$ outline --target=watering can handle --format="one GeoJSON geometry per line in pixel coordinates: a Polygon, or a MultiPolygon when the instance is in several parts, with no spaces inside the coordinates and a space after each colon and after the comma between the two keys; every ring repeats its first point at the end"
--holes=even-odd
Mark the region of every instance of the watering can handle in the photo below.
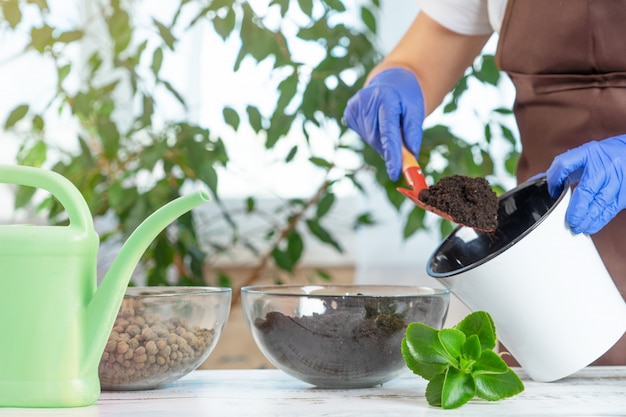
{"type": "Polygon", "coordinates": [[[0,165],[0,183],[14,184],[34,187],[46,190],[52,194],[61,204],[65,209],[69,217],[70,227],[74,227],[82,230],[93,230],[93,222],[91,214],[87,205],[83,197],[77,188],[68,179],[57,173],[46,169],[15,165],[0,165]]]}

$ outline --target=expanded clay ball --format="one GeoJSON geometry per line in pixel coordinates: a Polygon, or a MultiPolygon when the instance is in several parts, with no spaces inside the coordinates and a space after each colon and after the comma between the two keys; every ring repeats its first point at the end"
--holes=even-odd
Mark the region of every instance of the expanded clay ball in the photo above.
{"type": "Polygon", "coordinates": [[[192,326],[185,321],[175,317],[164,319],[160,314],[148,313],[141,299],[125,298],[114,324],[99,365],[99,375],[101,384],[104,389],[143,389],[169,383],[188,371],[212,342],[214,334],[213,330],[192,326]]]}

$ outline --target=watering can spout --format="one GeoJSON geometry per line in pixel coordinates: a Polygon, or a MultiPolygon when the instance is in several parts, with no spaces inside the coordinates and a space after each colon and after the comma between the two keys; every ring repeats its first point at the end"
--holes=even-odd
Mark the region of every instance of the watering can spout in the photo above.
{"type": "Polygon", "coordinates": [[[119,252],[88,305],[84,317],[84,326],[85,342],[91,344],[92,348],[87,350],[86,364],[97,365],[112,328],[131,277],[144,252],[153,240],[174,220],[199,205],[209,201],[209,195],[202,190],[197,192],[181,197],[160,208],[142,222],[126,241],[119,252]]]}

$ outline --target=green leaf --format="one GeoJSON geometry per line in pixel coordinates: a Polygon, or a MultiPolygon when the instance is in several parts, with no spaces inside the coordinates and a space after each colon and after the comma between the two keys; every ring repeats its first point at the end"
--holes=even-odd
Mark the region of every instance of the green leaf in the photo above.
{"type": "Polygon", "coordinates": [[[232,288],[232,281],[229,275],[221,271],[219,271],[217,275],[217,282],[216,284],[221,287],[232,288]]]}
{"type": "Polygon", "coordinates": [[[46,160],[47,156],[47,144],[43,141],[37,141],[24,155],[20,155],[20,163],[24,165],[36,167],[41,167],[46,160]]]}
{"type": "Polygon", "coordinates": [[[514,145],[518,142],[515,136],[511,130],[505,126],[501,124],[500,123],[500,127],[504,138],[510,143],[514,145]]]}
{"type": "Polygon", "coordinates": [[[108,158],[113,158],[116,156],[119,149],[120,139],[120,135],[117,126],[110,118],[104,117],[99,117],[97,121],[97,129],[102,143],[104,155],[108,158]]]}
{"type": "Polygon", "coordinates": [[[218,10],[226,7],[231,8],[233,5],[233,0],[212,0],[210,6],[209,5],[209,10],[218,10]]]}
{"type": "Polygon", "coordinates": [[[419,230],[426,228],[424,222],[426,211],[416,206],[411,209],[411,210],[406,218],[406,222],[403,229],[403,236],[405,239],[411,236],[419,230]]]}
{"type": "Polygon", "coordinates": [[[476,395],[476,387],[472,375],[451,367],[447,370],[444,382],[443,384],[441,397],[442,397],[441,405],[443,409],[452,409],[457,408],[466,403],[476,395]]]}
{"type": "Polygon", "coordinates": [[[406,334],[407,346],[411,354],[418,362],[437,365],[447,366],[454,362],[454,360],[442,345],[438,337],[439,331],[430,326],[420,322],[410,323],[407,327],[406,334]]]}
{"type": "Polygon", "coordinates": [[[445,372],[441,372],[443,373],[438,374],[431,379],[426,388],[425,395],[427,401],[431,406],[440,407],[442,406],[442,395],[443,387],[445,379],[445,372]]]}
{"type": "Polygon", "coordinates": [[[31,41],[30,46],[42,53],[49,47],[54,43],[53,36],[53,28],[47,25],[40,27],[35,27],[31,29],[31,41]]]}
{"type": "Polygon", "coordinates": [[[20,22],[22,18],[22,14],[17,0],[7,0],[0,2],[0,6],[2,10],[2,15],[9,24],[12,29],[15,29],[20,22]]]}
{"type": "Polygon", "coordinates": [[[187,104],[185,100],[181,94],[172,86],[170,82],[161,80],[162,85],[175,97],[182,106],[186,108],[187,104]]]}
{"type": "Polygon", "coordinates": [[[236,131],[239,129],[240,122],[240,118],[239,115],[233,108],[229,107],[224,107],[223,110],[223,115],[224,121],[236,131]]]}
{"type": "Polygon", "coordinates": [[[32,122],[33,124],[33,129],[40,132],[43,131],[43,130],[45,126],[45,122],[41,115],[35,115],[33,118],[32,122]]]}
{"type": "Polygon", "coordinates": [[[213,23],[216,33],[223,39],[221,40],[226,40],[234,30],[236,23],[236,17],[235,13],[231,7],[229,7],[224,17],[222,19],[219,15],[214,18],[213,23]]]}
{"type": "Polygon", "coordinates": [[[366,7],[362,7],[361,10],[361,19],[372,33],[376,33],[377,29],[376,18],[370,9],[366,7]]]}
{"type": "Polygon", "coordinates": [[[448,365],[436,364],[431,364],[419,361],[416,358],[408,344],[407,338],[403,338],[401,346],[401,351],[403,359],[408,368],[414,373],[427,380],[431,380],[437,376],[442,374],[447,369],[448,365]]]}
{"type": "Polygon", "coordinates": [[[481,398],[490,401],[494,401],[511,397],[520,393],[524,390],[524,384],[516,373],[513,370],[509,369],[504,373],[494,374],[478,374],[474,375],[474,380],[476,387],[476,394],[481,398]]]}
{"type": "Polygon", "coordinates": [[[316,275],[324,281],[326,281],[328,282],[332,281],[332,276],[328,271],[316,269],[315,271],[316,275]]]}
{"type": "Polygon", "coordinates": [[[129,16],[127,12],[119,7],[115,7],[113,12],[107,19],[107,24],[110,36],[114,43],[114,51],[118,54],[124,51],[130,43],[132,36],[132,29],[129,16]]]}
{"type": "Polygon", "coordinates": [[[457,102],[455,101],[450,101],[444,105],[443,110],[444,114],[448,114],[453,112],[457,110],[458,108],[457,102]]]}
{"type": "Polygon", "coordinates": [[[169,28],[157,20],[153,18],[153,23],[157,28],[162,40],[171,50],[175,50],[174,44],[175,46],[176,39],[172,33],[170,28],[169,28]]]}
{"type": "Polygon", "coordinates": [[[480,358],[476,362],[473,367],[472,371],[474,375],[483,374],[493,374],[504,373],[508,371],[508,366],[504,360],[497,353],[492,350],[484,350],[480,358]]]}
{"type": "Polygon", "coordinates": [[[26,207],[31,202],[32,198],[37,190],[37,189],[33,187],[23,186],[19,185],[17,188],[15,196],[15,200],[14,204],[15,208],[22,208],[26,207]]]}
{"type": "Polygon", "coordinates": [[[298,233],[293,231],[286,237],[286,249],[282,250],[276,246],[272,252],[272,257],[278,267],[289,272],[293,272],[295,266],[301,257],[304,245],[302,239],[298,233]]]}
{"type": "Polygon", "coordinates": [[[463,347],[466,341],[466,337],[464,333],[459,330],[455,329],[443,329],[438,332],[438,337],[440,342],[444,348],[452,358],[460,358],[463,347]]]}
{"type": "Polygon", "coordinates": [[[275,146],[279,139],[287,135],[293,124],[296,117],[296,113],[290,115],[277,111],[276,110],[270,120],[270,125],[267,131],[267,138],[265,146],[269,149],[275,146]]]}
{"type": "Polygon", "coordinates": [[[133,200],[127,190],[122,187],[121,183],[115,181],[109,188],[107,194],[107,199],[111,207],[118,213],[126,211],[132,204],[133,200]]]}
{"type": "Polygon", "coordinates": [[[4,128],[9,129],[25,117],[29,110],[29,105],[25,104],[21,104],[14,108],[10,113],[5,122],[4,128]]]}
{"type": "Polygon", "coordinates": [[[463,76],[458,82],[452,91],[450,95],[450,100],[444,107],[444,113],[450,113],[456,110],[458,106],[458,102],[460,98],[468,89],[468,76],[463,76]]]}
{"type": "Polygon", "coordinates": [[[146,146],[140,157],[140,160],[143,166],[152,167],[156,165],[159,161],[163,159],[163,155],[166,151],[168,145],[164,142],[157,142],[146,146]]]}
{"type": "Polygon", "coordinates": [[[481,356],[482,350],[478,336],[478,335],[474,334],[468,337],[467,337],[465,342],[462,348],[462,356],[468,360],[474,361],[478,360],[481,356]]]}
{"type": "Polygon", "coordinates": [[[491,125],[487,123],[484,128],[484,135],[487,142],[488,143],[490,143],[492,138],[491,125]]]}
{"type": "Polygon", "coordinates": [[[294,73],[286,78],[279,84],[278,89],[279,93],[279,98],[276,106],[275,111],[279,112],[284,113],[286,108],[292,100],[295,95],[297,91],[298,83],[298,73],[294,71],[294,73]]]}
{"type": "Polygon", "coordinates": [[[513,110],[510,108],[497,108],[492,111],[505,115],[509,115],[513,114],[513,110]]]}
{"type": "Polygon", "coordinates": [[[288,154],[285,158],[285,162],[288,163],[292,161],[296,155],[298,151],[298,146],[296,145],[294,145],[290,150],[288,154]]]}
{"type": "Polygon", "coordinates": [[[204,163],[197,172],[198,178],[204,182],[215,195],[217,195],[218,180],[218,176],[216,170],[212,165],[208,163],[204,163]]]}
{"type": "Polygon", "coordinates": [[[303,13],[310,17],[312,16],[313,8],[313,0],[298,0],[298,3],[303,13]]]}
{"type": "Polygon", "coordinates": [[[322,242],[330,245],[336,249],[339,253],[343,253],[343,249],[340,245],[325,228],[322,227],[320,223],[316,220],[307,220],[306,223],[310,232],[322,242]]]}
{"type": "Polygon", "coordinates": [[[447,236],[453,231],[456,226],[456,224],[448,220],[442,219],[439,220],[440,231],[440,235],[443,237],[447,236]]]}
{"type": "Polygon", "coordinates": [[[272,258],[278,268],[288,272],[292,272],[295,264],[287,252],[283,251],[278,248],[274,248],[272,252],[272,258]]]}
{"type": "Polygon", "coordinates": [[[285,17],[289,7],[289,0],[273,0],[270,2],[270,6],[274,5],[278,5],[280,9],[280,11],[281,17],[285,17]]]}
{"type": "Polygon", "coordinates": [[[376,220],[371,212],[364,212],[366,213],[359,214],[355,220],[352,228],[353,230],[357,230],[362,227],[365,226],[371,226],[377,224],[376,220]]]}
{"type": "Polygon", "coordinates": [[[250,125],[255,132],[255,133],[259,133],[263,128],[262,122],[262,118],[261,114],[259,110],[256,106],[250,106],[252,105],[246,107],[246,110],[248,117],[250,125]]]}
{"type": "Polygon", "coordinates": [[[141,58],[145,50],[147,49],[148,45],[148,40],[145,40],[139,44],[135,49],[134,53],[128,58],[128,63],[133,66],[138,66],[141,62],[141,58]]]}
{"type": "Polygon", "coordinates": [[[246,213],[251,213],[255,210],[256,204],[256,200],[252,197],[248,197],[246,200],[246,209],[245,207],[246,213]]]}
{"type": "Polygon", "coordinates": [[[346,7],[345,6],[341,0],[325,0],[325,3],[332,9],[336,11],[342,12],[346,11],[346,7]]]}
{"type": "Polygon", "coordinates": [[[478,79],[488,84],[496,86],[498,83],[500,76],[500,72],[495,63],[495,57],[492,55],[482,55],[482,64],[479,72],[475,74],[478,79]]]}
{"type": "Polygon", "coordinates": [[[90,77],[94,77],[95,75],[102,65],[103,61],[102,62],[102,57],[97,53],[99,52],[94,52],[89,58],[87,62],[89,70],[90,68],[89,75],[90,77]]]}
{"type": "Polygon", "coordinates": [[[481,347],[483,349],[491,349],[495,348],[497,342],[494,322],[489,314],[483,311],[476,311],[468,315],[455,326],[456,329],[462,331],[466,336],[477,335],[480,341],[481,347]]]}
{"type": "Polygon", "coordinates": [[[513,153],[512,153],[506,158],[505,163],[505,167],[507,171],[509,174],[513,175],[515,174],[519,158],[519,153],[515,152],[513,153]]]}
{"type": "Polygon", "coordinates": [[[313,123],[317,123],[315,116],[324,102],[327,94],[327,88],[323,79],[317,78],[311,78],[309,81],[302,95],[301,104],[299,109],[301,114],[306,117],[307,120],[313,123]]]}
{"type": "Polygon", "coordinates": [[[234,64],[234,70],[238,71],[244,58],[248,56],[259,62],[271,57],[274,62],[274,69],[291,63],[289,59],[291,55],[288,48],[289,44],[283,32],[271,30],[262,24],[261,20],[247,2],[242,2],[241,6],[243,13],[240,30],[241,46],[234,64]]]}
{"type": "Polygon", "coordinates": [[[327,214],[332,207],[335,201],[335,195],[332,193],[326,193],[320,200],[317,207],[316,217],[319,221],[323,216],[327,214]]]}
{"type": "Polygon", "coordinates": [[[147,274],[146,280],[148,286],[165,286],[169,285],[169,284],[166,278],[166,274],[164,274],[158,269],[154,268],[149,270],[147,274]]]}
{"type": "Polygon", "coordinates": [[[81,150],[81,152],[80,156],[85,166],[95,166],[96,164],[94,161],[91,151],[91,150],[87,142],[84,137],[80,136],[78,138],[79,145],[81,150]]]}
{"type": "Polygon", "coordinates": [[[60,86],[69,74],[71,70],[71,64],[67,64],[58,68],[58,80],[57,82],[60,86]]]}
{"type": "Polygon", "coordinates": [[[143,126],[149,126],[151,123],[152,117],[154,113],[154,97],[146,95],[142,95],[142,112],[139,119],[143,126]]]}
{"type": "Polygon", "coordinates": [[[69,31],[63,32],[57,37],[57,41],[63,43],[70,43],[82,39],[84,35],[83,31],[79,30],[72,30],[74,31],[69,31]]]}
{"type": "Polygon", "coordinates": [[[322,158],[318,157],[312,157],[308,160],[312,163],[317,166],[325,168],[330,168],[332,167],[332,163],[322,158]]]}
{"type": "Polygon", "coordinates": [[[294,230],[287,236],[287,250],[294,263],[298,261],[301,257],[303,250],[304,246],[303,241],[299,233],[294,230]]]}
{"type": "MultiPolygon", "coordinates": [[[[337,57],[333,56],[328,56],[320,62],[314,70],[315,73],[323,74],[326,73],[332,74],[336,73],[336,68],[351,67],[351,58],[348,54],[344,56],[337,57]]],[[[333,91],[337,91],[336,89],[333,91]]]]}
{"type": "Polygon", "coordinates": [[[162,48],[158,47],[156,47],[153,53],[151,69],[153,74],[157,77],[158,77],[163,61],[163,52],[162,48]]]}

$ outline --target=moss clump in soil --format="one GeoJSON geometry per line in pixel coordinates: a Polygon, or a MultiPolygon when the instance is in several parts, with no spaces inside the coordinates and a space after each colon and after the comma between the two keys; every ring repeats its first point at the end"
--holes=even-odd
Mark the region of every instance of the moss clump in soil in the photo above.
{"type": "Polygon", "coordinates": [[[497,227],[498,198],[486,179],[481,177],[474,178],[458,175],[445,177],[429,188],[420,191],[419,199],[426,204],[450,215],[456,223],[481,230],[492,231],[497,227]]]}

